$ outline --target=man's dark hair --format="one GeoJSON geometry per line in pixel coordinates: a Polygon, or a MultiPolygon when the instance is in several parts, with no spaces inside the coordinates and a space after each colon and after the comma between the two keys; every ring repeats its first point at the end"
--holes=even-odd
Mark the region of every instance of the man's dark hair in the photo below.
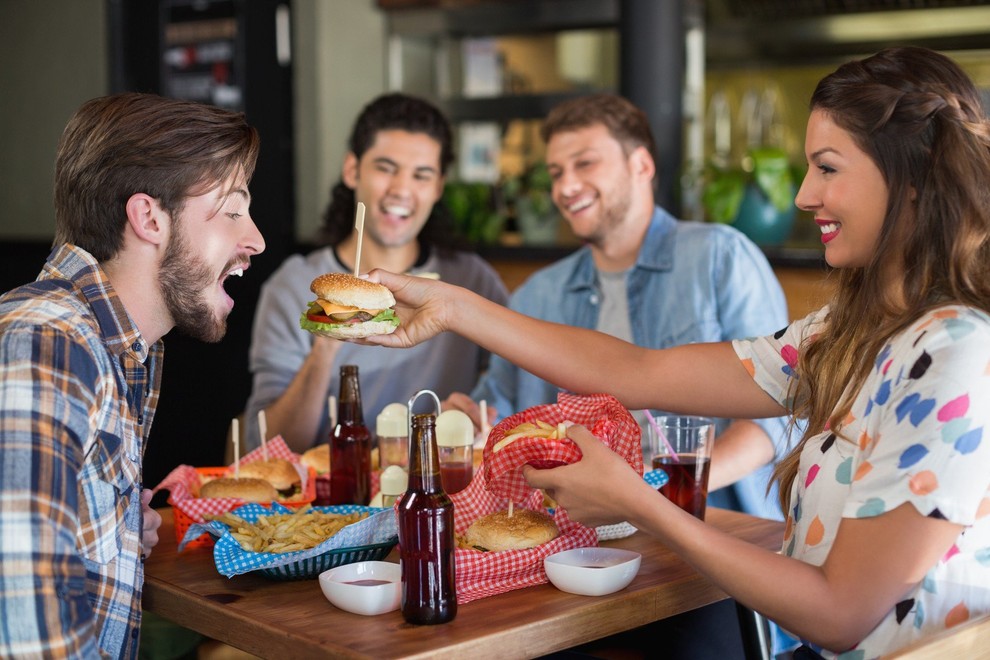
{"type": "MultiPolygon", "coordinates": [[[[424,134],[435,140],[440,146],[440,173],[445,175],[454,158],[451,126],[441,111],[425,100],[400,93],[390,93],[378,97],[365,106],[357,118],[348,141],[349,150],[359,160],[373,144],[380,131],[395,130],[424,134]]],[[[322,243],[337,247],[353,230],[356,203],[354,191],[338,180],[332,188],[329,204],[323,215],[322,243]]],[[[418,237],[421,246],[434,246],[442,250],[464,249],[463,241],[455,235],[450,214],[442,200],[437,201],[418,237]]]]}

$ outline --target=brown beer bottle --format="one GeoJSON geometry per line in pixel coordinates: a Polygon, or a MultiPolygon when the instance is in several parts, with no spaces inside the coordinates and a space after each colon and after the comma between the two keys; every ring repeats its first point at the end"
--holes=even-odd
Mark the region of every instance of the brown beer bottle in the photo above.
{"type": "Polygon", "coordinates": [[[366,505],[370,502],[371,434],[364,422],[357,365],[343,365],[340,369],[340,384],[338,410],[338,422],[331,435],[330,504],[355,504],[366,505]]]}
{"type": "Polygon", "coordinates": [[[408,486],[398,505],[398,528],[402,585],[401,610],[406,622],[417,624],[440,624],[453,620],[457,610],[455,577],[454,505],[442,488],[435,428],[435,414],[415,414],[412,419],[408,486]]]}

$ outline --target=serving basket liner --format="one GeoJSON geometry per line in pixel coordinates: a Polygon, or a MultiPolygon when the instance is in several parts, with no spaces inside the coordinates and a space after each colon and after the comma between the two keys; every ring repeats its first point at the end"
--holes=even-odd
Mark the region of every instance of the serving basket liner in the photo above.
{"type": "MultiPolygon", "coordinates": [[[[239,498],[196,498],[200,483],[200,475],[205,469],[186,465],[180,465],[174,469],[154,488],[154,492],[161,490],[169,490],[168,502],[176,511],[176,520],[183,516],[187,524],[204,521],[204,514],[222,514],[246,502],[239,498]]],[[[285,506],[296,507],[311,503],[315,498],[315,489],[309,473],[299,462],[299,456],[290,449],[281,436],[276,436],[266,442],[269,458],[281,458],[294,463],[299,470],[302,481],[302,495],[298,498],[281,502],[285,506]]],[[[240,457],[241,465],[266,458],[263,451],[260,447],[240,457]]],[[[233,475],[234,463],[227,467],[231,476],[233,475]]],[[[213,468],[211,476],[220,476],[213,468]]]]}
{"type": "MultiPolygon", "coordinates": [[[[325,541],[309,549],[285,553],[261,553],[245,551],[232,535],[229,526],[219,521],[192,524],[178,548],[181,552],[185,543],[205,532],[216,538],[213,553],[218,572],[228,577],[259,570],[268,577],[290,578],[318,578],[318,571],[310,571],[309,567],[320,564],[311,560],[330,556],[336,553],[338,557],[346,557],[348,553],[338,552],[347,550],[362,551],[375,551],[379,560],[398,542],[396,517],[392,508],[383,508],[358,505],[313,506],[313,510],[332,513],[368,512],[369,517],[345,527],[325,541]],[[282,571],[273,570],[279,568],[287,569],[282,571]],[[299,571],[306,567],[306,572],[299,571]]],[[[254,524],[259,517],[281,513],[293,513],[298,511],[275,502],[269,507],[253,503],[245,504],[233,510],[234,514],[254,524]]],[[[357,559],[352,557],[336,563],[348,563],[357,559]]]]}
{"type": "MultiPolygon", "coordinates": [[[[608,446],[621,455],[641,474],[642,462],[639,427],[630,414],[613,397],[603,394],[584,396],[560,394],[557,403],[533,407],[505,419],[491,430],[483,455],[483,469],[476,472],[470,484],[463,490],[451,496],[455,506],[455,533],[463,535],[472,522],[481,516],[507,508],[511,499],[515,507],[545,512],[542,492],[529,486],[521,476],[521,466],[530,461],[554,461],[573,463],[581,458],[581,452],[572,441],[548,443],[543,438],[521,438],[493,455],[491,449],[508,431],[521,423],[538,419],[550,423],[569,421],[585,425],[608,446]]],[[[458,548],[455,552],[455,574],[457,599],[460,604],[520,588],[548,583],[542,562],[548,555],[574,548],[598,545],[597,531],[569,519],[566,512],[559,507],[552,512],[560,534],[556,539],[532,549],[489,552],[458,548]]]]}
{"type": "Polygon", "coordinates": [[[498,452],[493,452],[494,446],[520,424],[539,420],[554,425],[562,422],[582,424],[595,436],[616,453],[623,457],[638,474],[643,475],[641,436],[639,425],[626,408],[608,394],[579,395],[559,393],[557,404],[548,404],[532,407],[504,419],[491,429],[483,453],[483,470],[486,488],[502,499],[521,501],[533,491],[524,479],[521,467],[528,463],[538,467],[550,467],[556,464],[570,464],[581,460],[581,450],[569,439],[551,441],[538,437],[523,437],[513,441],[498,452]]]}

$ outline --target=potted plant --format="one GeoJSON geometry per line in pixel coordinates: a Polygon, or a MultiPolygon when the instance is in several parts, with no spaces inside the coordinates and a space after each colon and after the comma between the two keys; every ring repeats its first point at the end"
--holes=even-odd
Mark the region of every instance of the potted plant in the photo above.
{"type": "Polygon", "coordinates": [[[546,166],[542,161],[529,168],[520,175],[509,177],[502,183],[501,192],[505,204],[511,208],[525,244],[530,245],[552,245],[558,242],[561,218],[551,198],[551,179],[546,166]]]}
{"type": "Polygon", "coordinates": [[[776,246],[787,240],[792,230],[796,211],[793,201],[796,190],[794,175],[785,152],[777,147],[757,147],[749,150],[741,168],[720,167],[711,162],[706,170],[702,201],[708,220],[733,225],[760,246],[776,246]]]}

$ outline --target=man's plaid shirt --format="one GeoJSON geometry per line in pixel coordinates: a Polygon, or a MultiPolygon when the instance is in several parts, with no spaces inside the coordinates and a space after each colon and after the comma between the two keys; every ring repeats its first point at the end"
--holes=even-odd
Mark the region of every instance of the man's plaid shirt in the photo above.
{"type": "Polygon", "coordinates": [[[84,250],[65,244],[53,251],[36,281],[0,296],[0,657],[136,657],[140,630],[142,566],[141,461],[158,396],[163,348],[161,341],[149,347],[128,315],[97,261],[84,250]]]}

